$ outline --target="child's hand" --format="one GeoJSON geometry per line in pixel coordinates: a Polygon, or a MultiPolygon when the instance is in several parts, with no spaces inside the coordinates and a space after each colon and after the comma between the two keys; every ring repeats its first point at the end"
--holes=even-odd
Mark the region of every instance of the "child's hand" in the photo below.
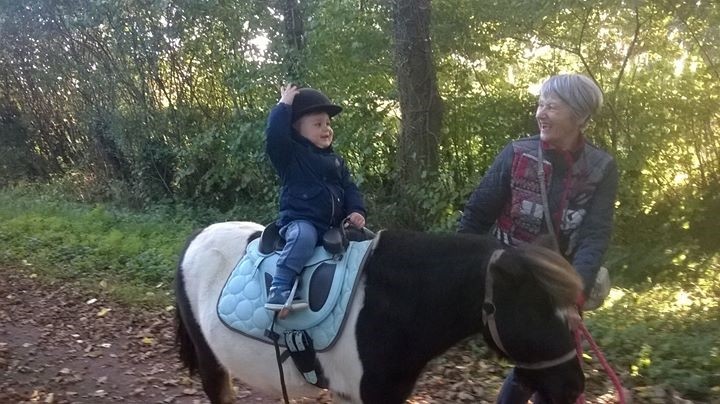
{"type": "Polygon", "coordinates": [[[364,227],[365,223],[365,218],[360,214],[356,212],[354,212],[349,215],[348,215],[346,219],[355,227],[360,229],[364,227]]]}
{"type": "Polygon", "coordinates": [[[280,88],[281,96],[279,102],[289,105],[292,105],[293,101],[295,97],[299,92],[298,88],[295,85],[289,84],[287,86],[283,86],[280,88]]]}

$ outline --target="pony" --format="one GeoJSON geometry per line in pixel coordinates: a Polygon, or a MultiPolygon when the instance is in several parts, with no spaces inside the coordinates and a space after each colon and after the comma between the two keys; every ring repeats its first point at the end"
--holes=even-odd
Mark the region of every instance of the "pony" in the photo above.
{"type": "MultiPolygon", "coordinates": [[[[516,376],[543,398],[554,403],[573,403],[584,389],[584,375],[575,353],[575,345],[565,314],[574,305],[581,288],[581,281],[570,264],[560,254],[534,244],[516,248],[504,248],[493,237],[463,234],[434,234],[397,230],[382,230],[376,237],[374,250],[367,258],[354,295],[348,305],[344,329],[331,349],[317,353],[317,358],[327,376],[329,389],[336,403],[403,403],[408,398],[427,363],[467,337],[481,333],[489,348],[516,364],[516,376]]],[[[204,390],[211,403],[233,403],[232,375],[255,390],[279,397],[281,381],[274,346],[229,330],[219,319],[216,306],[222,287],[250,241],[260,236],[264,226],[251,222],[225,222],[210,225],[191,236],[180,258],[175,278],[176,336],[181,361],[192,375],[199,373],[204,390]]],[[[318,388],[308,384],[290,360],[281,364],[287,389],[292,398],[318,394],[318,388]]]]}

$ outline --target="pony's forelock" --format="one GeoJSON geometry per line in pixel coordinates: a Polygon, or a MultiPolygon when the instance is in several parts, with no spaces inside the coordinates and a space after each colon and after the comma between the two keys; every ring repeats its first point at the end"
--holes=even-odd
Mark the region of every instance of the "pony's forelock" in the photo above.
{"type": "Polygon", "coordinates": [[[520,255],[532,264],[532,274],[559,307],[571,306],[575,303],[582,289],[582,282],[580,277],[570,263],[560,254],[550,249],[540,246],[532,244],[528,244],[518,248],[520,255]]]}

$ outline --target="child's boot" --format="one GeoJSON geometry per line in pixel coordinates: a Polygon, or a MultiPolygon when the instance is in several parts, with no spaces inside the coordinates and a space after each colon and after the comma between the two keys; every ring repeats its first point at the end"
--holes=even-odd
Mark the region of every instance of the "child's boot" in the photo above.
{"type": "Polygon", "coordinates": [[[300,302],[294,300],[296,296],[294,296],[297,288],[297,274],[293,271],[286,268],[278,267],[270,288],[268,295],[268,299],[265,305],[266,310],[280,311],[284,309],[299,309],[304,307],[308,304],[300,302]]]}

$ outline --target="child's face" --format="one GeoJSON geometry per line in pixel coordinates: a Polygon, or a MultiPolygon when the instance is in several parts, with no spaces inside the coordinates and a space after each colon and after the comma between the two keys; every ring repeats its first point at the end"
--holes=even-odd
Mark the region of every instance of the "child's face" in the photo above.
{"type": "Polygon", "coordinates": [[[331,121],[329,115],[324,112],[318,112],[305,115],[298,119],[293,125],[296,130],[305,138],[317,147],[323,149],[332,145],[334,132],[331,127],[331,121]]]}

